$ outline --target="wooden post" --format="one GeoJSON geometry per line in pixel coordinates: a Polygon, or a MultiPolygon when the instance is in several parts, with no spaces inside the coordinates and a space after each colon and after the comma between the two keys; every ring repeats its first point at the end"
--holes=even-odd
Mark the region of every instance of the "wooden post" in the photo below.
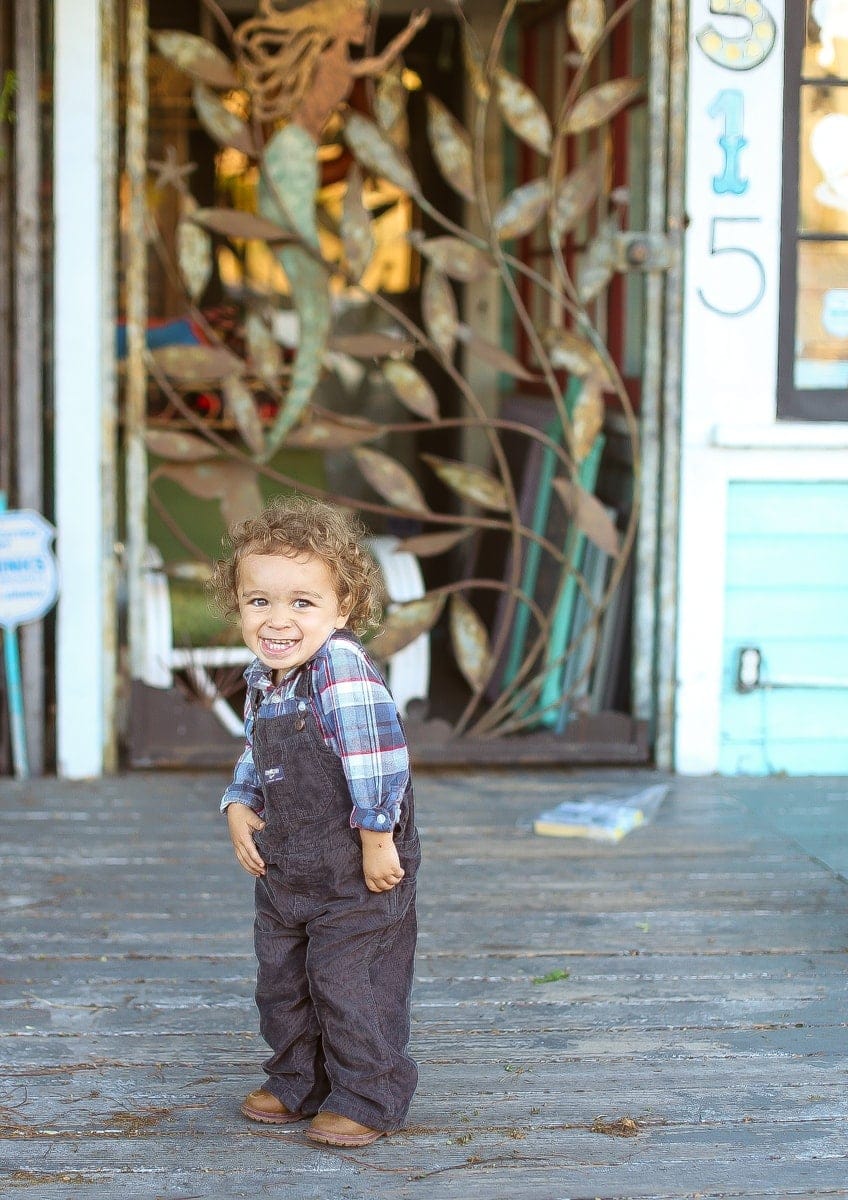
{"type": "MultiPolygon", "coordinates": [[[[40,19],[38,3],[18,3],[15,7],[15,67],[17,84],[15,98],[15,351],[16,370],[15,459],[15,507],[44,511],[43,476],[43,345],[41,237],[40,19]]],[[[21,628],[22,683],[27,700],[25,720],[31,773],[38,775],[44,772],[45,683],[43,626],[40,622],[21,628]]]]}

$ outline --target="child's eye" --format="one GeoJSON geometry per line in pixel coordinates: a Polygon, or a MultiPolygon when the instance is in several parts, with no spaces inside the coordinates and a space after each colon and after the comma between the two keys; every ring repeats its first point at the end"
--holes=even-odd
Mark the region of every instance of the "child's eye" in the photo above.
{"type": "Polygon", "coordinates": [[[258,607],[262,607],[266,605],[267,601],[263,598],[256,597],[250,600],[249,603],[252,606],[258,607]]]}
{"type": "Polygon", "coordinates": [[[294,607],[299,609],[311,607],[311,602],[304,598],[300,598],[294,601],[294,607]]]}

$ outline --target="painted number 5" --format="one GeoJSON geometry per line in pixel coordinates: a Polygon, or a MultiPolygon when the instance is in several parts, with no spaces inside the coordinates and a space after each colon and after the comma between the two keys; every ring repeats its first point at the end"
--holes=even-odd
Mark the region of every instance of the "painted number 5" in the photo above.
{"type": "Polygon", "coordinates": [[[748,32],[736,37],[722,34],[710,23],[695,34],[697,43],[710,60],[722,67],[735,71],[743,71],[756,68],[769,56],[775,44],[777,29],[776,22],[764,4],[757,0],[709,0],[709,11],[714,15],[742,18],[748,22],[748,32]]]}
{"type": "Polygon", "coordinates": [[[722,261],[726,269],[725,278],[736,294],[745,286],[745,293],[753,297],[735,307],[722,307],[709,300],[699,287],[697,294],[704,305],[719,316],[740,317],[753,311],[760,303],[765,293],[766,277],[762,261],[754,251],[732,243],[721,245],[722,233],[718,226],[760,222],[758,217],[713,217],[711,223],[710,254],[714,259],[720,256],[735,256],[733,260],[726,258],[722,261]],[[747,260],[752,266],[754,274],[751,279],[751,267],[744,266],[740,259],[747,260]]]}

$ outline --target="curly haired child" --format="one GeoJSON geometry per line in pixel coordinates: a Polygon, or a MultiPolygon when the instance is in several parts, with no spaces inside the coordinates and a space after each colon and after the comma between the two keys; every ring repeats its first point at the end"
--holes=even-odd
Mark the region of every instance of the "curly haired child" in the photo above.
{"type": "Polygon", "coordinates": [[[278,1125],[311,1117],[306,1136],[317,1143],[360,1147],[402,1127],[417,1083],[417,1066],[408,1053],[413,962],[416,938],[415,879],[420,860],[407,746],[397,710],[384,681],[357,637],[377,622],[382,589],[377,566],[362,544],[364,529],[349,513],[324,503],[294,497],[280,500],[231,531],[229,555],[215,566],[211,587],[223,611],[238,616],[244,641],[256,657],[246,671],[245,746],[222,800],[237,861],[255,880],[255,948],[258,960],[256,996],[261,1032],[273,1052],[263,1065],[267,1082],[246,1097],[240,1110],[252,1120],[278,1125]]]}

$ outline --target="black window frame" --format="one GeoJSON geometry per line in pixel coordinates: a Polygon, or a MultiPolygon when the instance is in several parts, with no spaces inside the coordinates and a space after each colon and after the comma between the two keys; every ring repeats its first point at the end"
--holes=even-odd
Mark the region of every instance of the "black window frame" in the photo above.
{"type": "Polygon", "coordinates": [[[848,388],[799,389],[795,385],[795,345],[798,309],[798,246],[804,243],[848,242],[848,235],[804,233],[799,231],[800,191],[800,124],[802,91],[805,86],[848,87],[848,80],[837,76],[805,77],[802,73],[809,7],[806,1],[799,6],[787,4],[784,34],[784,109],[778,342],[777,419],[783,421],[837,422],[848,421],[848,388]]]}

